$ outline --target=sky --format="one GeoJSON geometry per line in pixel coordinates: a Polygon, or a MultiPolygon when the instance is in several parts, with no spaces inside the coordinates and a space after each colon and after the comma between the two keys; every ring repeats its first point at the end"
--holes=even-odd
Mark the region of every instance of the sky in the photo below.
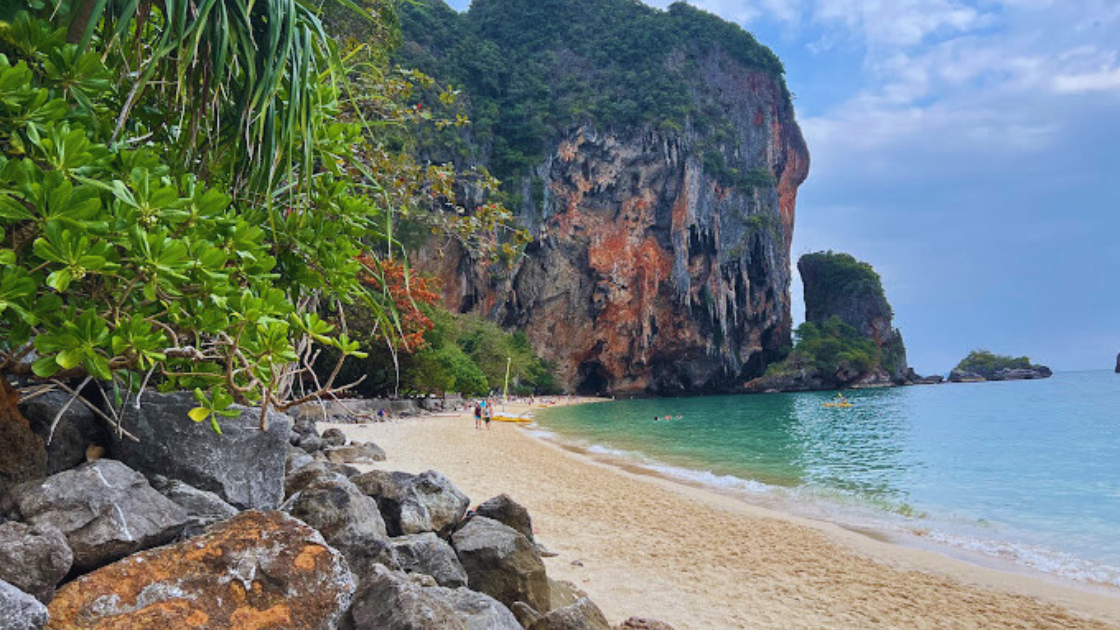
{"type": "MultiPolygon", "coordinates": [[[[812,158],[810,176],[799,192],[793,256],[824,249],[847,252],[873,265],[882,277],[912,364],[919,373],[946,373],[974,347],[1031,358],[1059,370],[1113,368],[1120,347],[1120,2],[1113,0],[694,0],[690,3],[742,25],[781,57],[812,158]]],[[[803,317],[800,283],[795,280],[794,318],[803,317]]],[[[453,0],[451,5],[463,9],[468,0],[453,0]]],[[[649,0],[653,6],[665,7],[665,0],[649,0]]]]}

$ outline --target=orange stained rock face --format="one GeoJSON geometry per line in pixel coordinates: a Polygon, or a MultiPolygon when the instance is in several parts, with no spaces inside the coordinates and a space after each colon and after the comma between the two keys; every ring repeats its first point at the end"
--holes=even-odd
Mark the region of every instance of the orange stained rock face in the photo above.
{"type": "Polygon", "coordinates": [[[327,630],[337,620],[355,585],[340,556],[325,546],[316,531],[279,512],[247,511],[197,538],[137,554],[87,575],[63,587],[50,606],[49,630],[138,630],[191,628],[201,630],[327,630]]]}
{"type": "Polygon", "coordinates": [[[700,87],[725,100],[737,136],[713,149],[693,134],[648,129],[623,131],[586,125],[566,132],[535,172],[548,192],[547,202],[522,217],[537,239],[505,278],[463,252],[434,266],[445,281],[445,303],[454,310],[469,311],[525,331],[538,354],[556,365],[556,377],[567,389],[614,393],[686,392],[691,388],[730,391],[778,354],[788,341],[791,324],[789,293],[791,244],[798,186],[806,179],[810,157],[780,79],[721,61],[706,68],[700,87]],[[724,173],[709,167],[707,151],[718,151],[729,169],[764,169],[776,179],[775,185],[746,187],[726,184],[724,173]],[[763,230],[753,218],[767,219],[763,230]]]}

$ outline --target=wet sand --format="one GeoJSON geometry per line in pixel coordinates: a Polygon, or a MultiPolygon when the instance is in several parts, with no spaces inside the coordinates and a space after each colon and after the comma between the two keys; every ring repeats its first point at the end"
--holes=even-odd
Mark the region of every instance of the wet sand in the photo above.
{"type": "Polygon", "coordinates": [[[337,425],[353,439],[377,442],[387,451],[390,460],[377,467],[412,472],[435,469],[450,477],[477,504],[504,491],[531,510],[537,540],[561,555],[546,560],[550,577],[570,580],[586,590],[614,624],[634,614],[660,619],[680,630],[827,628],[909,628],[1120,629],[1120,594],[1087,592],[1029,576],[977,566],[932,552],[900,546],[824,522],[809,520],[749,504],[736,498],[651,475],[639,467],[617,467],[538,439],[517,425],[494,422],[491,431],[478,431],[466,413],[453,416],[429,416],[368,425],[337,425]]]}

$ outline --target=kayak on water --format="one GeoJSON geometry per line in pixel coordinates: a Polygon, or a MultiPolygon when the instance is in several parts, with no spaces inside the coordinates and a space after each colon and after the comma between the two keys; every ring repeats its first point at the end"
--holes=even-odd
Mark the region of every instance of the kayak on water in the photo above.
{"type": "Polygon", "coordinates": [[[525,418],[513,416],[505,416],[497,415],[493,416],[492,420],[496,422],[521,423],[529,423],[533,421],[529,418],[525,418]]]}

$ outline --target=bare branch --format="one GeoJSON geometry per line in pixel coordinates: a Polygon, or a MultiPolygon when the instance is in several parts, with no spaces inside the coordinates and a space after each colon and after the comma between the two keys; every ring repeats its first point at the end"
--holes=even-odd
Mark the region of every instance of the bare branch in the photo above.
{"type": "Polygon", "coordinates": [[[63,406],[59,410],[55,416],[49,428],[46,444],[50,445],[53,439],[53,434],[62,417],[72,404],[79,396],[79,392],[92,380],[92,377],[87,376],[63,406]]]}

